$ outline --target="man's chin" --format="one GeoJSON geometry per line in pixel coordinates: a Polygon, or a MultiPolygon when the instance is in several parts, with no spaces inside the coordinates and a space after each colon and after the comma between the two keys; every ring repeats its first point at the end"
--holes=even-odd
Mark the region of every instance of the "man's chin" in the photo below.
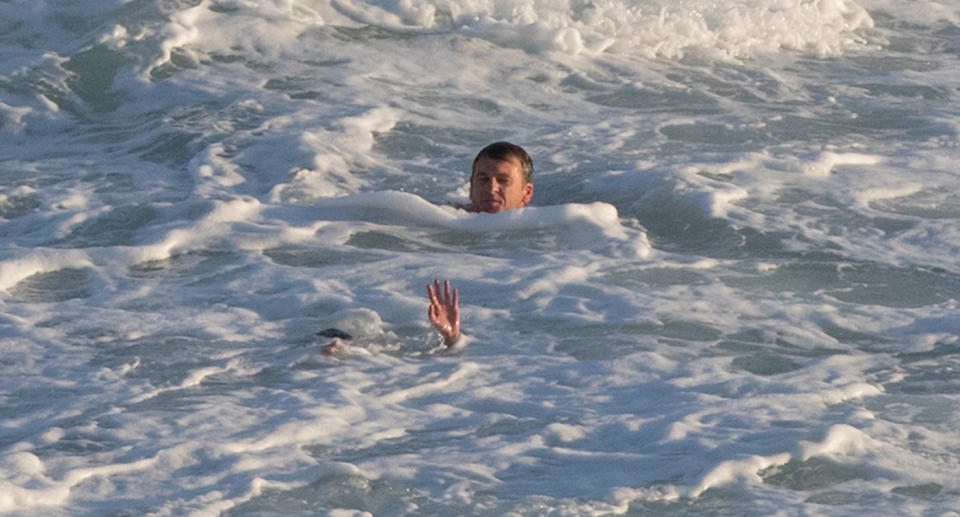
{"type": "Polygon", "coordinates": [[[486,203],[479,204],[474,204],[474,211],[478,212],[489,213],[498,213],[504,210],[504,206],[500,203],[494,202],[488,202],[486,203]]]}

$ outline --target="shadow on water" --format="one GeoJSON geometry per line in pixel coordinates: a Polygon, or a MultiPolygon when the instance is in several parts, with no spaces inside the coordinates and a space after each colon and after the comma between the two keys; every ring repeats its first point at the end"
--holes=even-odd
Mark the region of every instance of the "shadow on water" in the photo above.
{"type": "Polygon", "coordinates": [[[80,224],[71,231],[67,236],[48,242],[47,246],[59,248],[82,248],[103,247],[132,244],[136,231],[150,224],[157,216],[156,210],[149,206],[143,205],[129,205],[115,208],[103,215],[80,224]]]}
{"type": "Polygon", "coordinates": [[[74,299],[86,298],[91,296],[88,271],[84,269],[66,268],[50,272],[34,274],[18,282],[9,292],[13,300],[20,302],[37,303],[61,302],[74,299]]]}
{"type": "Polygon", "coordinates": [[[34,195],[23,195],[21,196],[9,196],[0,203],[0,218],[10,220],[25,216],[43,205],[38,196],[34,195]]]}
{"type": "MultiPolygon", "coordinates": [[[[646,230],[649,239],[654,247],[668,252],[688,254],[723,259],[731,259],[782,256],[787,248],[784,243],[794,236],[779,232],[765,232],[749,227],[738,228],[724,219],[705,217],[702,208],[693,203],[682,200],[672,195],[642,190],[619,196],[615,202],[622,217],[633,218],[646,230]]],[[[656,190],[660,188],[655,186],[648,189],[656,190]]]]}
{"type": "MultiPolygon", "coordinates": [[[[534,495],[513,500],[495,496],[482,490],[472,494],[467,501],[454,498],[434,498],[398,480],[390,479],[368,479],[349,472],[321,474],[315,481],[306,486],[290,490],[268,489],[258,496],[224,513],[225,517],[274,515],[295,516],[316,515],[320,512],[336,510],[362,512],[384,517],[415,515],[427,517],[444,517],[455,515],[490,517],[506,515],[533,516],[561,514],[580,515],[570,507],[578,505],[574,500],[534,495]]],[[[697,498],[666,502],[633,502],[625,515],[662,517],[671,516],[727,517],[759,516],[753,500],[741,490],[710,489],[697,498]]]]}
{"type": "Polygon", "coordinates": [[[911,395],[952,395],[960,394],[960,378],[956,375],[960,368],[960,347],[956,344],[946,344],[942,343],[937,345],[931,351],[898,354],[899,364],[899,376],[898,380],[885,384],[884,388],[887,393],[911,395]]]}
{"type": "Polygon", "coordinates": [[[555,229],[518,229],[520,230],[477,232],[441,231],[431,235],[435,241],[443,246],[441,250],[449,251],[454,250],[484,256],[505,258],[538,256],[546,252],[553,251],[566,244],[577,246],[577,242],[563,242],[570,240],[576,241],[578,237],[572,233],[565,235],[555,229]]]}
{"type": "Polygon", "coordinates": [[[162,386],[179,383],[190,370],[213,364],[212,355],[222,349],[222,344],[185,336],[168,336],[162,337],[145,338],[133,343],[117,343],[122,346],[104,347],[91,361],[91,366],[119,369],[135,360],[139,361],[139,366],[126,374],[128,378],[146,379],[156,386],[162,386]]]}
{"type": "Polygon", "coordinates": [[[871,208],[898,215],[928,219],[960,219],[960,193],[944,188],[927,188],[910,195],[891,199],[877,200],[870,203],[871,208]]]}
{"type": "Polygon", "coordinates": [[[67,83],[71,90],[96,112],[108,112],[116,110],[123,103],[123,97],[121,93],[110,90],[119,69],[126,64],[126,59],[121,53],[111,50],[104,46],[97,46],[74,55],[62,66],[73,74],[67,83]]]}
{"type": "Polygon", "coordinates": [[[725,277],[724,284],[744,289],[823,296],[837,301],[860,305],[875,305],[893,308],[913,308],[940,304],[956,298],[956,293],[960,292],[960,275],[938,268],[923,266],[909,266],[903,267],[873,262],[845,260],[839,257],[804,260],[804,254],[799,254],[793,259],[767,272],[749,276],[725,277]]]}
{"type": "Polygon", "coordinates": [[[652,289],[667,288],[673,286],[689,286],[708,285],[712,280],[705,274],[687,269],[663,267],[637,268],[628,266],[627,267],[610,271],[598,276],[595,281],[608,285],[625,287],[629,289],[652,289]]]}
{"type": "MultiPolygon", "coordinates": [[[[397,479],[371,479],[345,472],[332,472],[321,475],[309,485],[291,490],[268,489],[258,496],[224,513],[224,517],[277,515],[290,516],[312,516],[336,511],[344,514],[357,512],[384,517],[416,515],[426,517],[445,517],[453,515],[468,515],[482,517],[490,517],[506,515],[537,515],[543,513],[518,511],[517,503],[497,499],[481,492],[472,495],[469,501],[460,501],[454,498],[435,499],[397,479]]],[[[547,506],[539,504],[532,507],[542,512],[547,506]]]]}
{"type": "Polygon", "coordinates": [[[550,328],[553,335],[558,336],[554,349],[582,361],[611,359],[639,352],[657,350],[657,342],[673,343],[677,342],[694,343],[709,343],[721,338],[722,332],[705,323],[689,320],[665,320],[667,321],[595,325],[579,325],[566,323],[562,321],[540,322],[545,328],[550,328]]]}
{"type": "Polygon", "coordinates": [[[802,491],[812,491],[830,487],[852,480],[869,480],[872,476],[865,469],[840,463],[824,458],[815,457],[804,461],[791,461],[783,465],[776,466],[761,470],[759,474],[765,484],[779,488],[802,491]]]}
{"type": "MultiPolygon", "coordinates": [[[[369,263],[387,259],[388,257],[375,252],[358,251],[350,249],[330,248],[317,248],[298,246],[286,246],[264,250],[263,254],[277,264],[292,267],[319,268],[346,264],[369,263]]],[[[381,246],[357,246],[375,249],[391,249],[381,246]]]]}
{"type": "Polygon", "coordinates": [[[757,508],[753,499],[748,494],[741,490],[717,488],[711,488],[696,498],[692,499],[686,498],[670,501],[636,501],[630,504],[628,510],[624,515],[631,517],[759,517],[766,514],[757,508]]]}
{"type": "Polygon", "coordinates": [[[362,249],[379,250],[401,252],[442,252],[447,250],[422,242],[418,242],[408,236],[405,238],[398,235],[376,230],[355,232],[346,243],[347,245],[362,249]]]}
{"type": "Polygon", "coordinates": [[[736,357],[731,363],[732,369],[746,371],[755,375],[764,376],[771,376],[790,372],[801,368],[802,364],[780,355],[769,351],[760,351],[749,355],[736,357]]]}

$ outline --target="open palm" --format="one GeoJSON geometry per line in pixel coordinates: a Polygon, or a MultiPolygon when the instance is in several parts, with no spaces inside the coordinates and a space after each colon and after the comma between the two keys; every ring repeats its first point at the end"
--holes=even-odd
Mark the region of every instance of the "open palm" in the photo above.
{"type": "Polygon", "coordinates": [[[439,280],[435,280],[433,286],[428,285],[427,290],[430,303],[428,310],[428,315],[430,322],[441,334],[447,347],[456,343],[460,336],[460,323],[458,289],[451,290],[449,281],[445,281],[442,293],[439,280]]]}

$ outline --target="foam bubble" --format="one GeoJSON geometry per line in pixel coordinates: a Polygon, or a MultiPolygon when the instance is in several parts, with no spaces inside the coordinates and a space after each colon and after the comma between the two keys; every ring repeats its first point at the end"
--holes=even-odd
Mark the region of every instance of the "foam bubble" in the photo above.
{"type": "Polygon", "coordinates": [[[879,156],[856,153],[845,153],[823,152],[811,163],[806,166],[804,170],[804,174],[811,177],[820,178],[827,177],[836,166],[841,165],[876,165],[883,162],[883,158],[879,156]]]}
{"type": "Polygon", "coordinates": [[[20,133],[26,126],[25,119],[34,112],[31,108],[23,106],[12,106],[0,101],[0,126],[7,132],[14,134],[20,133]]]}
{"type": "MultiPolygon", "coordinates": [[[[873,26],[873,22],[866,10],[857,3],[845,0],[811,3],[798,0],[768,4],[741,2],[719,4],[694,0],[667,3],[654,1],[637,3],[612,0],[586,3],[527,0],[514,2],[467,1],[385,1],[376,3],[378,9],[368,9],[361,15],[364,22],[402,30],[418,27],[430,29],[452,26],[498,43],[535,52],[550,51],[577,54],[595,55],[605,52],[653,57],[678,58],[690,52],[739,58],[784,49],[813,53],[819,56],[837,55],[850,45],[863,42],[853,31],[873,26]]],[[[361,9],[354,3],[351,10],[357,14],[361,9]]]]}

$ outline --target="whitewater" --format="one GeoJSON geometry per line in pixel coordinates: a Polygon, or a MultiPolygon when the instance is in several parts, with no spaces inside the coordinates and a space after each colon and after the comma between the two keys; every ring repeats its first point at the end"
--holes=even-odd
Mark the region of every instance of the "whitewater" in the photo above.
{"type": "Polygon", "coordinates": [[[960,516],[960,6],[936,0],[173,0],[0,0],[0,514],[14,516],[591,516],[595,515],[692,516],[960,516]],[[471,162],[482,146],[504,140],[523,146],[533,158],[535,193],[529,207],[497,215],[465,212],[471,162]],[[427,284],[448,279],[459,291],[465,340],[448,350],[427,322],[427,284]],[[343,357],[323,355],[326,328],[352,335],[343,357]]]}

